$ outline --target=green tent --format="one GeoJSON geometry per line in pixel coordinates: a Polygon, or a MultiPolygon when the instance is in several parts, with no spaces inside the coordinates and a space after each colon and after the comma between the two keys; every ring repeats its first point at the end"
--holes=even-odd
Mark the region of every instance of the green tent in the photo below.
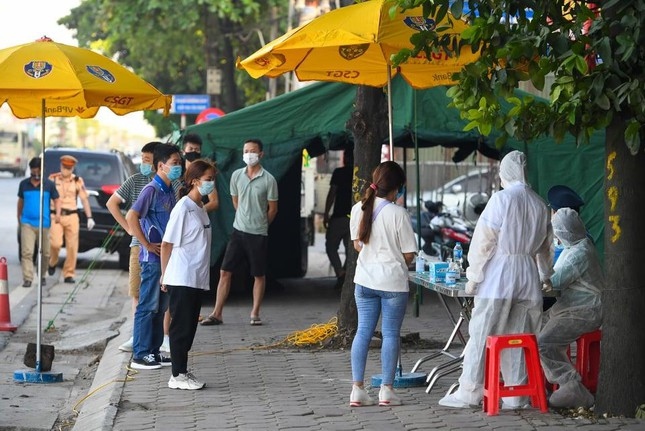
{"type": "MultiPolygon", "coordinates": [[[[300,172],[302,161],[302,150],[306,149],[314,157],[329,149],[342,148],[351,143],[351,135],[344,127],[354,108],[356,86],[338,83],[315,83],[298,90],[240,110],[202,124],[188,127],[186,132],[197,133],[204,141],[203,154],[216,160],[220,172],[217,178],[221,207],[212,217],[214,224],[213,255],[215,259],[222,254],[231,229],[234,214],[227,185],[233,171],[243,166],[241,151],[243,142],[251,137],[263,140],[265,156],[261,164],[279,180],[280,189],[279,214],[270,231],[270,251],[273,243],[281,256],[288,254],[289,240],[299,237],[300,199],[300,172]]],[[[581,213],[593,238],[602,252],[604,147],[604,133],[595,134],[590,144],[576,145],[574,137],[568,137],[563,143],[557,144],[550,138],[543,137],[527,143],[510,140],[501,152],[492,147],[493,138],[483,138],[474,131],[463,132],[466,121],[461,119],[457,110],[447,107],[450,101],[445,94],[446,86],[423,90],[414,90],[398,77],[393,80],[392,90],[394,146],[412,148],[417,143],[420,148],[440,145],[457,149],[453,158],[455,162],[461,161],[475,150],[494,159],[513,149],[524,151],[528,157],[529,180],[533,188],[544,198],[551,185],[566,184],[579,192],[586,202],[581,213]]],[[[300,243],[297,248],[294,240],[294,259],[306,244],[300,243]]],[[[270,262],[270,266],[279,266],[279,262],[270,262]]],[[[517,92],[521,96],[527,93],[517,92]]]]}

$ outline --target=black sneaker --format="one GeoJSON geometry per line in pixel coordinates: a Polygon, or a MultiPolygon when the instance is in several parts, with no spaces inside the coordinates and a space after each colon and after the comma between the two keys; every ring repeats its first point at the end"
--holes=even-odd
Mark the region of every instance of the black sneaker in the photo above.
{"type": "Polygon", "coordinates": [[[22,287],[27,288],[31,287],[32,282],[29,280],[25,280],[22,285],[22,287]]]}
{"type": "Polygon", "coordinates": [[[141,359],[137,359],[133,358],[131,364],[131,368],[138,369],[146,369],[150,370],[155,369],[159,369],[163,366],[155,360],[155,354],[148,354],[141,359]]]}
{"type": "Polygon", "coordinates": [[[65,277],[64,279],[64,283],[74,283],[77,281],[72,277],[65,277]]]}
{"type": "Polygon", "coordinates": [[[172,364],[171,357],[160,354],[156,354],[158,355],[155,355],[155,361],[161,364],[162,368],[164,366],[171,366],[172,364]]]}
{"type": "Polygon", "coordinates": [[[56,267],[54,266],[49,266],[48,269],[48,274],[51,276],[53,276],[56,270],[56,267]]]}

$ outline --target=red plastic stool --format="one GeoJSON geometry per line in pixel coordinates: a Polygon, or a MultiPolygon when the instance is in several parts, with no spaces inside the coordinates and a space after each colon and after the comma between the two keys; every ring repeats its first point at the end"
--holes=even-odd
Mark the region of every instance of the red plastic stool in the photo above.
{"type": "Polygon", "coordinates": [[[537,407],[542,412],[548,412],[544,383],[544,378],[540,362],[539,352],[535,334],[510,334],[506,335],[488,336],[486,341],[484,393],[483,410],[490,416],[499,414],[499,402],[502,397],[529,396],[533,407],[537,407]],[[528,379],[526,384],[513,386],[506,386],[500,382],[500,365],[501,351],[508,348],[523,348],[528,379]]]}
{"type": "Polygon", "coordinates": [[[595,393],[597,388],[600,360],[600,346],[602,334],[600,329],[584,334],[576,341],[577,350],[576,357],[576,368],[582,379],[582,383],[591,393],[595,393]]]}

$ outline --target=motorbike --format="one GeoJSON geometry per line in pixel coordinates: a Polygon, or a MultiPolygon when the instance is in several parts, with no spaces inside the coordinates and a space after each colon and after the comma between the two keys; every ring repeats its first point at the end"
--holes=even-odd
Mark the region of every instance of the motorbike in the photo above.
{"type": "Polygon", "coordinates": [[[439,250],[439,256],[442,261],[446,261],[448,258],[452,258],[453,249],[457,242],[461,243],[463,250],[463,264],[464,270],[468,265],[467,260],[467,256],[474,230],[474,225],[463,218],[457,209],[452,209],[435,215],[430,222],[430,227],[433,231],[435,248],[439,250]]]}
{"type": "Polygon", "coordinates": [[[421,236],[422,242],[421,251],[427,256],[440,257],[440,248],[435,241],[435,231],[430,225],[431,220],[437,215],[441,213],[443,206],[442,202],[434,202],[429,200],[423,202],[423,209],[420,214],[420,232],[417,223],[415,213],[411,214],[412,227],[416,235],[421,236]]]}

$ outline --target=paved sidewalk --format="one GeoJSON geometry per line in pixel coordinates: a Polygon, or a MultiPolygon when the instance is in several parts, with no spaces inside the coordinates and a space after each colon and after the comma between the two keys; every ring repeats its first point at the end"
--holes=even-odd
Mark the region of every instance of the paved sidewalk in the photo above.
{"type": "MultiPolygon", "coordinates": [[[[375,407],[350,408],[348,404],[351,382],[349,351],[301,348],[258,348],[279,341],[293,331],[307,329],[313,324],[326,322],[336,313],[338,294],[333,288],[333,279],[284,280],[285,290],[268,295],[263,311],[263,327],[249,326],[250,295],[241,294],[233,297],[224,309],[224,325],[198,328],[190,362],[195,375],[207,385],[202,391],[183,391],[167,389],[170,368],[134,373],[125,370],[129,356],[115,349],[126,335],[113,339],[108,345],[103,360],[120,362],[110,379],[119,379],[117,394],[108,395],[110,402],[91,400],[106,397],[98,393],[88,399],[76,424],[76,430],[102,429],[133,430],[151,429],[168,430],[390,430],[463,429],[548,430],[575,428],[590,430],[645,430],[645,423],[626,419],[613,419],[597,422],[585,419],[567,419],[556,413],[543,414],[536,410],[504,411],[498,416],[490,417],[478,410],[463,410],[440,407],[437,402],[457,376],[441,381],[429,395],[423,387],[399,389],[405,405],[391,408],[375,407]],[[101,426],[95,421],[104,413],[101,426]],[[132,379],[124,383],[127,374],[132,379]],[[113,423],[109,418],[115,413],[113,423]]],[[[420,318],[413,317],[410,306],[402,334],[418,331],[423,339],[443,341],[449,332],[444,312],[433,298],[426,296],[420,318]]],[[[405,349],[402,354],[405,372],[409,371],[414,361],[431,351],[405,349]]],[[[378,349],[372,349],[368,360],[367,377],[379,374],[378,349]]],[[[95,386],[106,383],[105,376],[97,375],[95,386]]],[[[438,364],[439,360],[424,364],[423,372],[438,364]]],[[[372,397],[378,397],[378,388],[371,388],[372,397]]],[[[203,308],[204,314],[210,310],[210,305],[203,308]]]]}

